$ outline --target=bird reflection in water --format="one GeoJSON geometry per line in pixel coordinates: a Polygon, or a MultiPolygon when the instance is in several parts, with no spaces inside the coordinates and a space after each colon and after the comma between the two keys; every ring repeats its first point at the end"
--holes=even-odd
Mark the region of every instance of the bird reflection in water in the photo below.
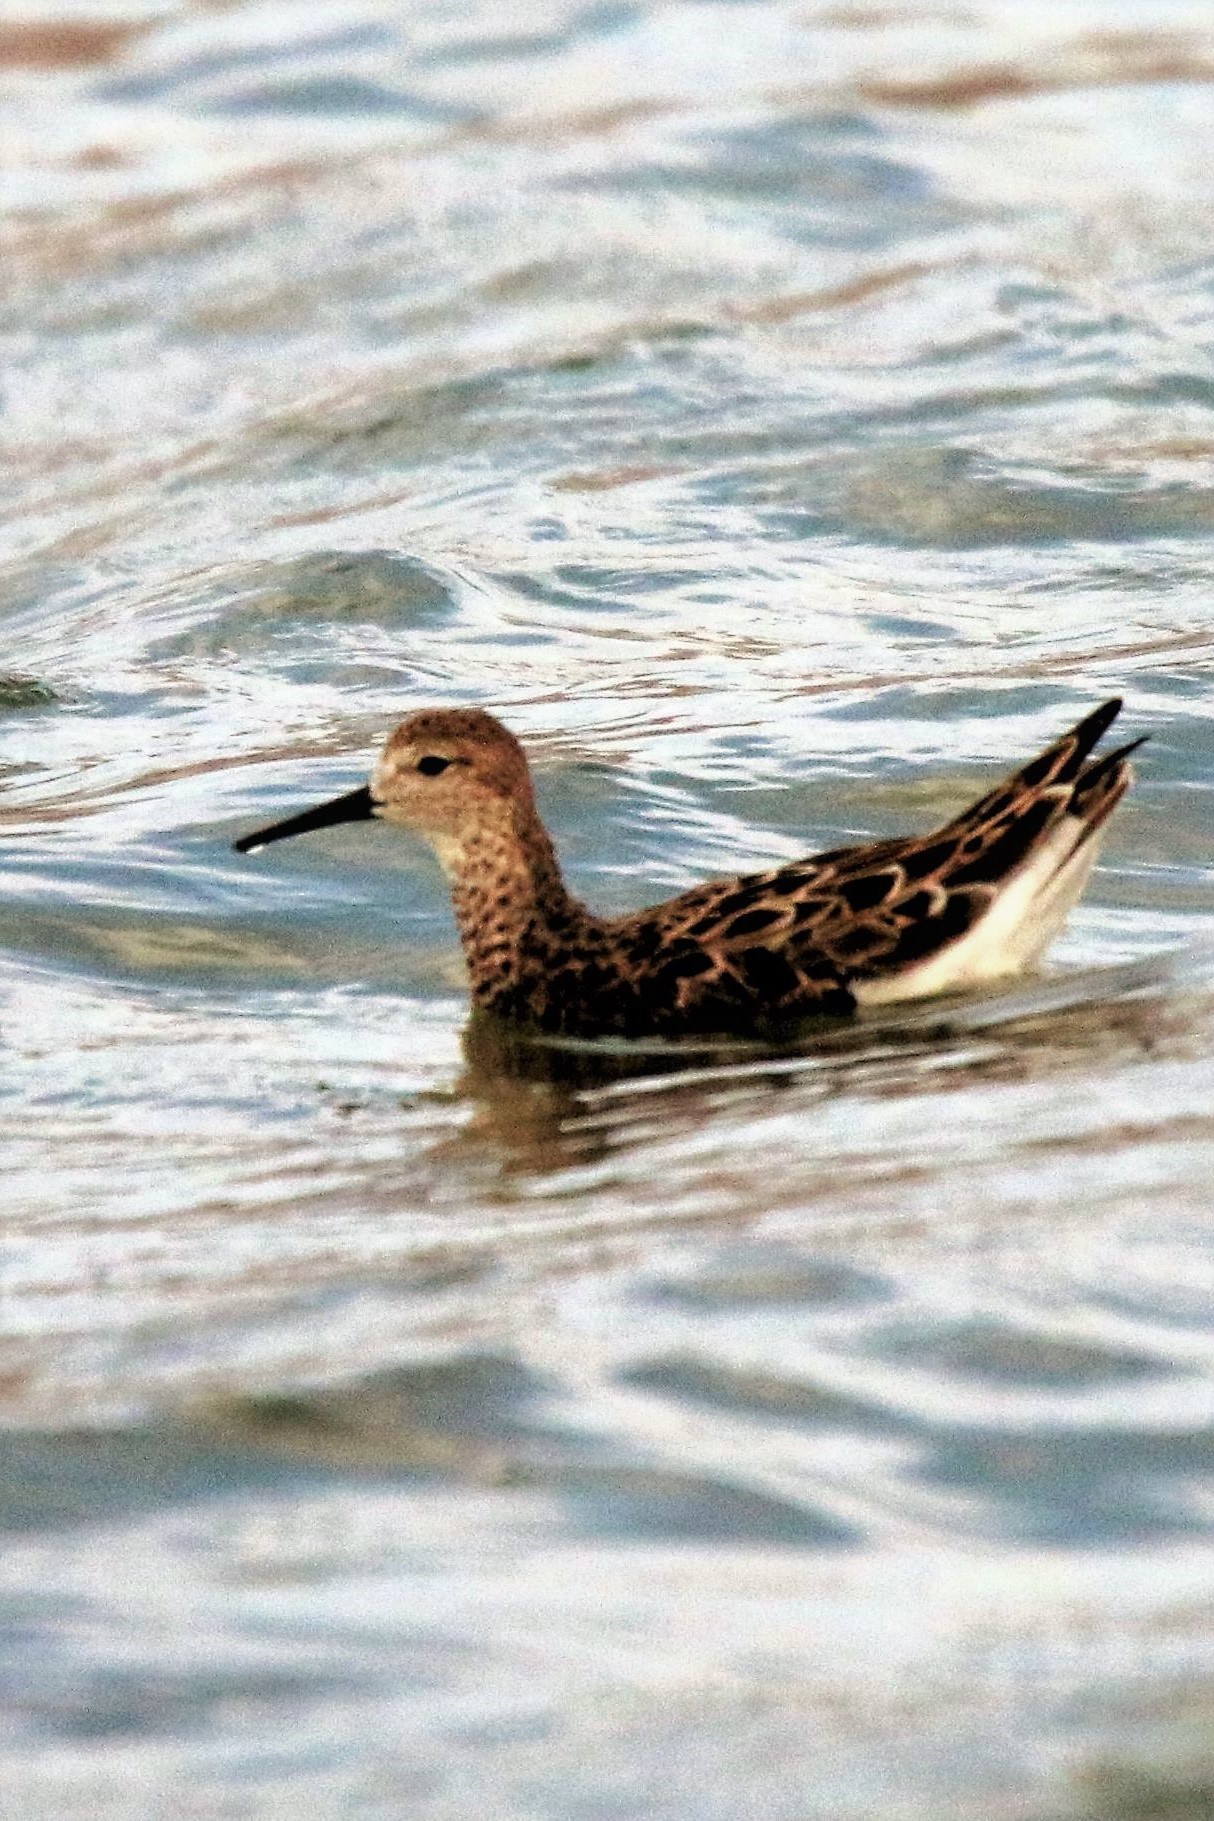
{"type": "Polygon", "coordinates": [[[575,1042],[538,1036],[485,1014],[473,1014],[462,1037],[465,1065],[453,1091],[473,1109],[461,1140],[490,1143],[507,1175],[542,1175],[595,1165],[643,1141],[689,1133],[729,1109],[736,1118],[770,1104],[771,1095],[794,1093],[809,1121],[814,1104],[847,1096],[872,1100],[1039,1079],[1116,1056],[1126,1061],[1187,1047],[1196,1028],[1214,1019],[1209,969],[1181,968],[1173,956],[1058,975],[1018,987],[871,1015],[847,1026],[826,1018],[812,1021],[780,1047],[724,1039],[701,1043],[575,1042]]]}

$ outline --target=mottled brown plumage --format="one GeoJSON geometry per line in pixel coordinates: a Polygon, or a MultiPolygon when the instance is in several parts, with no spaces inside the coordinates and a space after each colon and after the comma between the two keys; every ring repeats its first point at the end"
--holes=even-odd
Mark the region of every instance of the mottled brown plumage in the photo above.
{"type": "Polygon", "coordinates": [[[600,918],[569,894],[534,800],[527,763],[519,743],[494,717],[480,710],[428,710],[411,715],[390,737],[366,788],[241,840],[240,852],[338,821],[379,817],[429,838],[449,877],[475,1005],[504,1018],[548,1032],[582,1036],[767,1032],[819,1014],[848,1014],[864,1003],[921,996],[1019,971],[1036,959],[1083,888],[1103,826],[1131,779],[1127,756],[1138,741],[1087,765],[1088,755],[1121,709],[1116,699],[1096,710],[1033,761],[934,832],[832,851],[766,872],[704,884],[650,909],[613,919],[600,918]]]}

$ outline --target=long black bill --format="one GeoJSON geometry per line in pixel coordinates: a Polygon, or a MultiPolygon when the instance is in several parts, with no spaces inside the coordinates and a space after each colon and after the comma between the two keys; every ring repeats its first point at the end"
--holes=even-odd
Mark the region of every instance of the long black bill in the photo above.
{"type": "Polygon", "coordinates": [[[232,844],[236,852],[243,853],[254,852],[274,842],[336,824],[371,819],[374,815],[374,802],[368,787],[364,786],[241,838],[232,844]]]}

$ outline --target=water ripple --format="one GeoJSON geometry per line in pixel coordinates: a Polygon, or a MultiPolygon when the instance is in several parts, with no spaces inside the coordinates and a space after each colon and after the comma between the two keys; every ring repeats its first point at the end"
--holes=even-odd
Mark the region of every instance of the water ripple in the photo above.
{"type": "Polygon", "coordinates": [[[548,3],[506,21],[485,6],[203,6],[170,4],[0,24],[9,100],[0,499],[3,1272],[0,1598],[4,1813],[134,1816],[188,1787],[196,1813],[418,1814],[560,1815],[1090,1817],[1208,1808],[1212,1247],[1211,693],[1210,24],[1186,4],[1045,8],[548,3]],[[1109,693],[1150,742],[1089,894],[1041,980],[764,1049],[538,1045],[471,1028],[444,884],[425,853],[385,829],[332,831],[254,866],[229,851],[238,831],[361,779],[383,734],[422,702],[485,702],[521,732],[573,883],[598,906],[624,910],[699,879],[937,820],[1109,693]]]}

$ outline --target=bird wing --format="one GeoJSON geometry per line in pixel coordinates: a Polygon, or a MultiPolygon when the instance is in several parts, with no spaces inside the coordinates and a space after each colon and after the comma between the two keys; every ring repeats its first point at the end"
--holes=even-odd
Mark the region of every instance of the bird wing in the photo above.
{"type": "Polygon", "coordinates": [[[920,962],[965,934],[989,908],[998,893],[1067,814],[1077,818],[1075,849],[1102,825],[1130,781],[1126,759],[1138,740],[1084,768],[1084,761],[1122,706],[1116,699],[1097,709],[1042,753],[947,823],[928,834],[836,850],[770,872],[699,887],[648,914],[665,961],[686,969],[686,995],[738,992],[784,1016],[831,1008],[850,980],[899,971],[920,962]]]}
{"type": "Polygon", "coordinates": [[[855,1011],[855,999],[840,969],[828,955],[809,944],[795,950],[790,945],[761,943],[723,945],[678,938],[662,944],[661,953],[644,971],[640,984],[646,1004],[670,1008],[661,1018],[666,1025],[690,1033],[739,1029],[751,1031],[773,1024],[820,1015],[843,1016],[855,1011]]]}

